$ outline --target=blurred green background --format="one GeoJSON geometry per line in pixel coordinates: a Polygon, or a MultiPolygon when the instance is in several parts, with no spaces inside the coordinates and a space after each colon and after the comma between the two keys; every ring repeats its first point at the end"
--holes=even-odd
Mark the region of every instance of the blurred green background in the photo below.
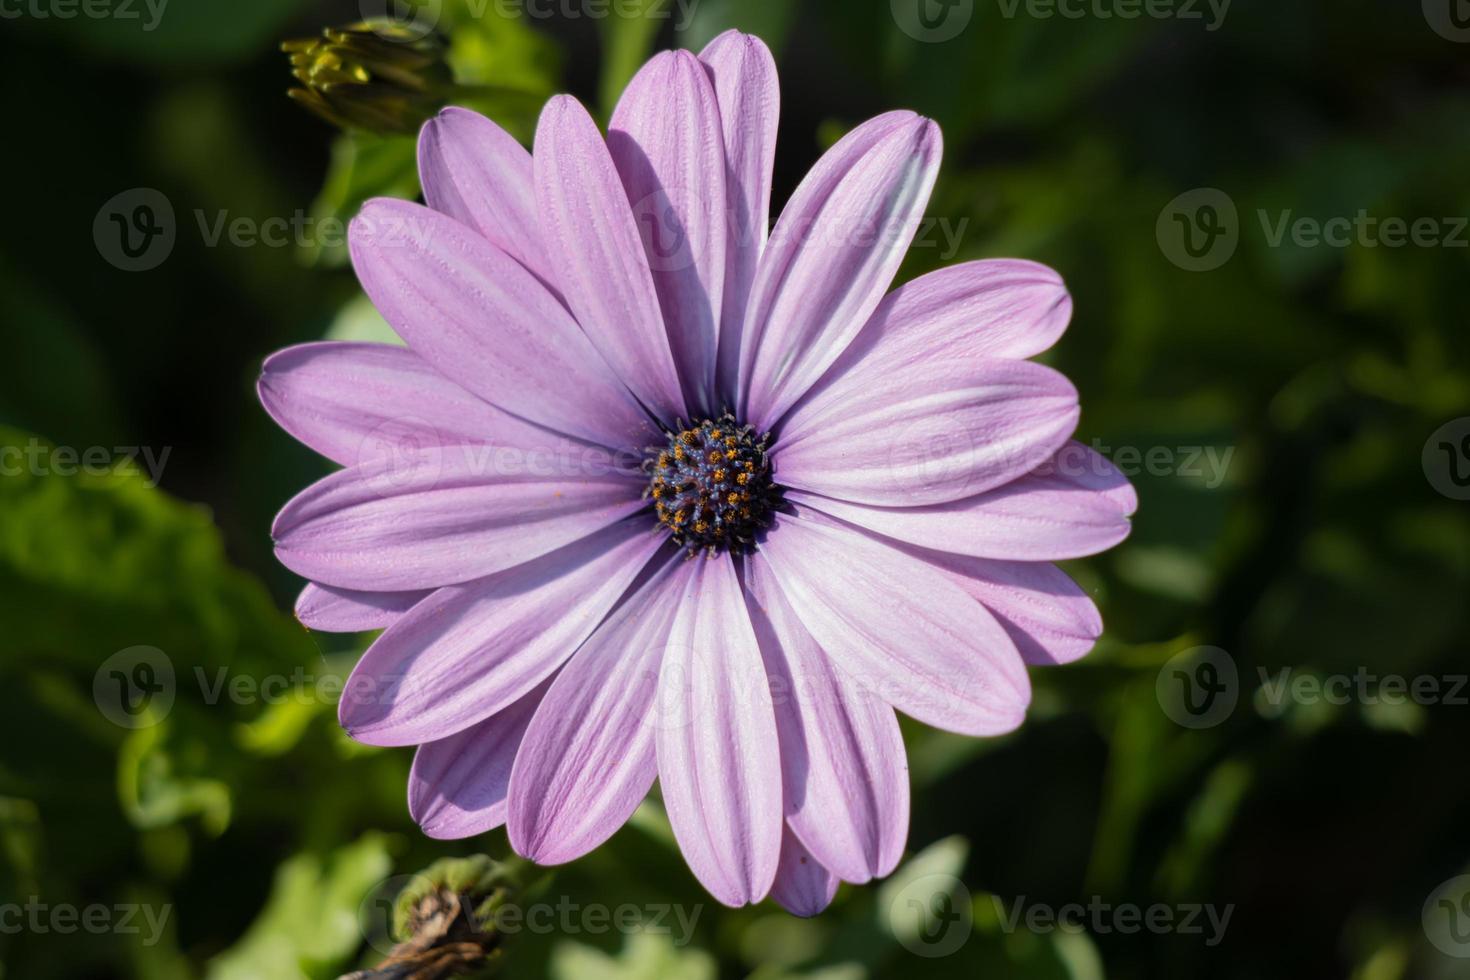
{"type": "MultiPolygon", "coordinates": [[[[1072,0],[1065,8],[1003,0],[690,0],[671,10],[633,0],[445,0],[433,4],[455,74],[481,107],[524,138],[545,95],[570,90],[601,114],[650,50],[700,46],[729,25],[760,32],[777,54],[784,82],[776,207],[828,143],[875,112],[909,106],[941,122],[947,150],[928,229],[900,278],[959,260],[1018,255],[1059,268],[1076,297],[1073,327],[1048,360],[1076,380],[1085,406],[1080,433],[1130,468],[1143,501],[1130,542],[1070,570],[1096,594],[1109,628],[1096,653],[1075,666],[1037,672],[1032,720],[1014,737],[980,742],[908,726],[914,796],[909,858],[887,883],[843,891],[820,919],[794,920],[771,904],[732,912],[708,900],[682,864],[655,803],[596,853],[539,882],[534,900],[552,905],[668,907],[697,919],[633,932],[564,926],[506,937],[504,970],[512,977],[620,978],[973,976],[1033,980],[1124,978],[1450,978],[1470,975],[1470,797],[1467,611],[1470,600],[1470,523],[1450,466],[1469,411],[1470,36],[1452,0],[1240,0],[1228,6],[1154,0],[1152,17],[1127,0],[1072,0]],[[1308,225],[1363,212],[1377,219],[1433,219],[1421,241],[1391,245],[1387,226],[1314,245],[1308,225]],[[1354,678],[1344,704],[1276,686],[1282,678],[1354,678]],[[1376,695],[1387,674],[1439,684],[1426,704],[1376,695]],[[1216,682],[1209,711],[1192,715],[1171,692],[1191,679],[1216,682]],[[1072,903],[1102,907],[1080,930],[1048,929],[1043,917],[1072,903]],[[1168,910],[1173,925],[1127,929],[1125,905],[1168,910]]],[[[290,102],[282,40],[357,20],[385,4],[202,0],[3,0],[0,42],[9,186],[0,231],[0,446],[12,447],[0,490],[0,977],[319,980],[375,961],[384,896],[437,857],[507,851],[503,833],[447,845],[420,836],[403,803],[410,751],[358,748],[337,730],[331,689],[371,638],[308,634],[289,614],[299,582],[272,560],[268,529],[274,510],[328,467],[269,423],[252,392],[261,358],[280,346],[327,336],[382,336],[334,239],[364,196],[417,194],[412,138],[342,134],[290,102]],[[142,645],[163,652],[176,680],[172,710],[118,723],[104,711],[109,657],[142,645]],[[121,193],[125,215],[161,196],[173,213],[173,247],[151,268],[129,272],[106,206],[121,193]],[[215,230],[296,221],[268,244],[215,230]],[[52,914],[98,906],[93,929],[52,914]],[[267,698],[250,685],[285,678],[267,698]]]]}

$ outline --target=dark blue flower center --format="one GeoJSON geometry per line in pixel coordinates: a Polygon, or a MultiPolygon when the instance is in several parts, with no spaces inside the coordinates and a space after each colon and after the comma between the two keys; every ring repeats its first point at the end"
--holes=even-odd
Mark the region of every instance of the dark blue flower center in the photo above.
{"type": "Polygon", "coordinates": [[[757,434],[752,427],[741,425],[728,413],[716,420],[704,420],[668,434],[667,445],[651,449],[645,468],[651,477],[647,494],[653,500],[658,521],[679,544],[692,551],[702,549],[711,554],[727,549],[738,552],[749,550],[757,533],[769,525],[773,512],[780,502],[780,488],[775,485],[767,452],[769,434],[757,434]]]}

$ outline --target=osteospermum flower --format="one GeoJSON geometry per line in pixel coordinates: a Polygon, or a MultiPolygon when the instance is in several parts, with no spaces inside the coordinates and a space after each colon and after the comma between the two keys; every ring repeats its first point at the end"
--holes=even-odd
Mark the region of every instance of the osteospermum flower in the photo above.
{"type": "Polygon", "coordinates": [[[1125,537],[1136,498],[1116,469],[1070,438],[1079,418],[1076,391],[1058,372],[1026,360],[1055,343],[1070,318],[1071,300],[1055,272],[1021,260],[965,263],[886,292],[920,220],[941,158],[938,126],[908,111],[884,114],[854,129],[819,160],[767,235],[779,93],[772,57],[758,38],[729,32],[700,54],[663,52],[641,69],[618,104],[606,139],[575,99],[553,98],[540,119],[532,156],[485,117],[450,108],[423,128],[419,164],[428,207],[396,200],[369,201],[350,230],[351,257],[365,291],[408,347],[327,342],[288,349],[267,360],[259,391],[268,410],[292,435],[343,466],[285,506],[273,528],[280,560],[310,581],[297,607],[304,623],[323,630],[385,629],[358,664],[340,703],[340,723],[365,744],[419,746],[408,789],[411,814],[432,837],[468,837],[505,823],[514,850],[545,865],[569,861],[605,842],[658,783],[673,831],[690,867],[716,899],[735,906],[773,896],[800,915],[825,908],[839,879],[860,883],[892,871],[905,845],[909,807],[906,760],[894,709],[941,729],[983,737],[1020,725],[1031,696],[1026,667],[1080,658],[1102,630],[1094,604],[1052,561],[1099,552],[1125,537]]]}

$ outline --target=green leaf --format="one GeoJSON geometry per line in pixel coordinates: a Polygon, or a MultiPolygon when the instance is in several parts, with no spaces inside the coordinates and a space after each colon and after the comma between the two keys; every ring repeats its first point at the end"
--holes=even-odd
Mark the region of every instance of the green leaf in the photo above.
{"type": "Polygon", "coordinates": [[[277,869],[268,900],[256,920],[236,944],[210,961],[206,980],[313,980],[335,976],[364,941],[359,919],[359,907],[392,869],[387,837],[372,832],[324,856],[304,852],[289,859],[277,869]]]}

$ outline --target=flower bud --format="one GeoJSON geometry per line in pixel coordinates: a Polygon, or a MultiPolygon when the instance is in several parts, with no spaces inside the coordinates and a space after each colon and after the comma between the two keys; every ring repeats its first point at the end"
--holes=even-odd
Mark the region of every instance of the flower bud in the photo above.
{"type": "Polygon", "coordinates": [[[392,21],[369,21],[323,30],[322,37],[285,41],[281,47],[290,57],[293,75],[304,86],[288,90],[289,96],[320,117],[338,127],[382,134],[411,134],[446,103],[454,90],[454,80],[446,58],[447,44],[441,36],[433,33],[424,36],[392,21]]]}

